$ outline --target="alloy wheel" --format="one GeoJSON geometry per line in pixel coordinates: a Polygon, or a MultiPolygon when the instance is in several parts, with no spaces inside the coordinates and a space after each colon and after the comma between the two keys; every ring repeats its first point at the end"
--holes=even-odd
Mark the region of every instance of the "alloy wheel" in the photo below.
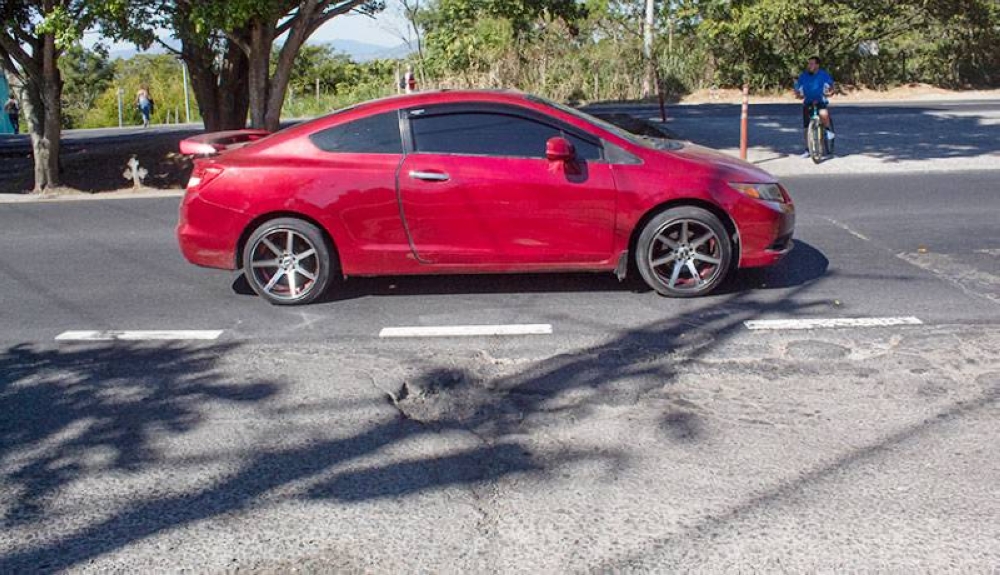
{"type": "Polygon", "coordinates": [[[724,272],[722,246],[717,233],[702,222],[692,219],[680,219],[668,222],[658,230],[647,254],[649,267],[661,282],[671,290],[678,292],[696,293],[702,290],[724,272]]]}
{"type": "Polygon", "coordinates": [[[320,276],[322,264],[316,246],[304,235],[288,228],[277,228],[261,236],[251,248],[250,257],[253,279],[267,295],[277,300],[292,301],[306,297],[316,286],[317,280],[320,276]]]}

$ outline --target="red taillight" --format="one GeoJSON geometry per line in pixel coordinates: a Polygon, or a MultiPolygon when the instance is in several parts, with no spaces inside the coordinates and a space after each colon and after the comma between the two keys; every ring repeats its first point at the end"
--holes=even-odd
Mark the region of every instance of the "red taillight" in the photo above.
{"type": "Polygon", "coordinates": [[[216,165],[202,165],[196,161],[194,169],[187,185],[187,191],[196,191],[202,189],[223,172],[223,167],[216,165]]]}
{"type": "Polygon", "coordinates": [[[224,146],[216,147],[209,143],[208,143],[185,140],[180,143],[180,150],[182,154],[197,156],[208,156],[217,154],[220,151],[226,148],[224,146]]]}

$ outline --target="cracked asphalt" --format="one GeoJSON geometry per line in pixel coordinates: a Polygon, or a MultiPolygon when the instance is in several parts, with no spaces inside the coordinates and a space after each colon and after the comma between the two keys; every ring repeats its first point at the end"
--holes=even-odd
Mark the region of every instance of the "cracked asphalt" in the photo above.
{"type": "Polygon", "coordinates": [[[405,360],[374,347],[304,344],[292,349],[279,345],[70,347],[54,352],[27,345],[6,353],[4,406],[26,409],[3,421],[1,572],[290,572],[647,572],[846,571],[855,570],[988,572],[1000,565],[1000,467],[995,446],[1000,412],[1000,326],[917,328],[736,335],[722,318],[692,331],[683,321],[658,327],[656,337],[609,341],[568,353],[485,352],[472,343],[405,360]]]}

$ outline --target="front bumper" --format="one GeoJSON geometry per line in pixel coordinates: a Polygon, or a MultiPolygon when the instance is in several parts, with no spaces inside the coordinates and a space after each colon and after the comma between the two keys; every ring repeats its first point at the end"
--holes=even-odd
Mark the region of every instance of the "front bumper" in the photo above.
{"type": "Polygon", "coordinates": [[[741,251],[739,267],[744,268],[766,267],[775,264],[794,248],[795,207],[790,203],[766,202],[747,200],[741,206],[736,218],[739,230],[741,251]]]}

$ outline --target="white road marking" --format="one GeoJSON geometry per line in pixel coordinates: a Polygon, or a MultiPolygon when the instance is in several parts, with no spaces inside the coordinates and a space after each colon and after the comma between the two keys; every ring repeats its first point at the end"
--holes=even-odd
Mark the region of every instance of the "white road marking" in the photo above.
{"type": "Polygon", "coordinates": [[[158,331],[67,331],[57,336],[55,341],[163,341],[186,340],[217,340],[223,332],[222,330],[160,330],[158,331]]]}
{"type": "Polygon", "coordinates": [[[859,239],[867,242],[871,242],[873,240],[871,238],[856,230],[852,228],[846,224],[838,221],[831,218],[823,218],[825,219],[837,227],[845,231],[855,237],[859,239]]]}
{"type": "Polygon", "coordinates": [[[879,318],[831,318],[764,320],[745,321],[744,325],[751,330],[804,330],[838,328],[867,327],[885,327],[915,325],[923,325],[922,321],[915,317],[883,317],[879,318]]]}
{"type": "Polygon", "coordinates": [[[385,328],[380,331],[379,338],[438,337],[504,336],[523,335],[547,335],[552,334],[552,324],[507,324],[505,325],[466,325],[444,326],[394,327],[385,328]]]}

